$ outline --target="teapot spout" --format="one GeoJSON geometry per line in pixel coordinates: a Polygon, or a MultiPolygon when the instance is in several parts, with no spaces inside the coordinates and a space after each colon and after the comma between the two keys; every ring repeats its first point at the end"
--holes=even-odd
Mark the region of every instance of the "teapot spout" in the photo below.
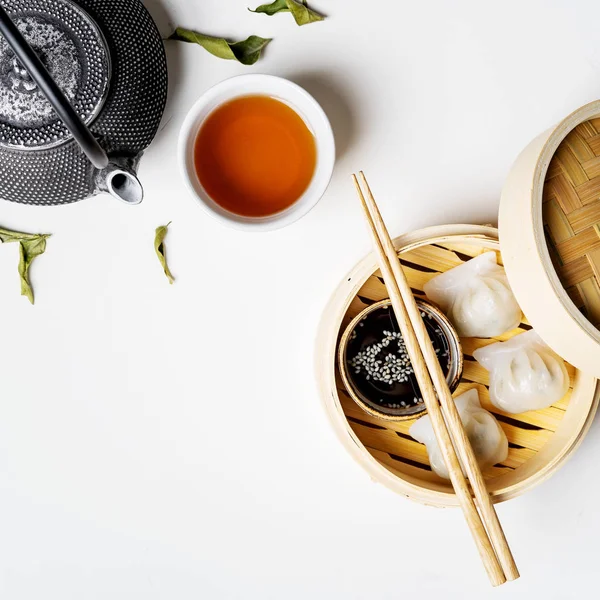
{"type": "Polygon", "coordinates": [[[127,204],[134,205],[139,204],[143,199],[143,189],[136,175],[128,171],[116,168],[108,176],[106,182],[108,191],[111,195],[127,204]]]}
{"type": "Polygon", "coordinates": [[[138,159],[119,158],[111,157],[107,167],[97,172],[96,181],[98,191],[102,191],[107,192],[119,200],[130,205],[135,205],[140,203],[143,199],[144,194],[142,186],[136,175],[136,170],[138,159]]]}

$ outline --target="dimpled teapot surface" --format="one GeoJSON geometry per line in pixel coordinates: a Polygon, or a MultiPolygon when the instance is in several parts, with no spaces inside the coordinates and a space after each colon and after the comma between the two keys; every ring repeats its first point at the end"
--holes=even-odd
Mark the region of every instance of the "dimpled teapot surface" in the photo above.
{"type": "Polygon", "coordinates": [[[35,53],[50,77],[76,113],[76,117],[104,157],[104,162],[93,164],[81,141],[65,119],[61,118],[48,96],[40,90],[39,81],[23,64],[22,55],[3,29],[0,38],[0,198],[26,204],[52,205],[73,202],[105,191],[133,205],[141,201],[143,193],[136,176],[138,160],[155,135],[162,117],[167,95],[167,68],[163,43],[153,20],[139,0],[11,0],[0,0],[0,4],[18,31],[35,53]]]}

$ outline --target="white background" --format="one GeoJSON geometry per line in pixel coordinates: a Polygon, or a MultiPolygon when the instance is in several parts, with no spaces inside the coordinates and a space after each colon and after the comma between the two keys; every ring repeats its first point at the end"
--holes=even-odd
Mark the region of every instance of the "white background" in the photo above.
{"type": "Polygon", "coordinates": [[[33,208],[0,203],[1,226],[54,234],[34,268],[35,307],[19,296],[16,246],[0,247],[1,366],[0,407],[0,596],[8,600],[255,598],[259,599],[534,598],[587,598],[595,592],[598,568],[600,427],[595,423],[577,455],[552,479],[525,496],[498,508],[522,574],[522,580],[491,590],[459,511],[423,508],[371,482],[335,439],[325,418],[313,378],[314,337],[323,306],[342,276],[371,248],[349,178],[351,171],[365,169],[394,235],[423,226],[451,222],[494,222],[502,184],[513,159],[530,139],[580,105],[600,97],[600,5],[592,0],[419,1],[313,0],[330,17],[324,23],[297,28],[289,14],[270,18],[245,11],[251,0],[152,0],[148,5],[166,36],[172,23],[240,40],[252,33],[275,38],[262,60],[251,68],[216,59],[198,47],[168,42],[170,97],[161,132],[143,160],[140,173],[147,195],[140,207],[127,207],[104,195],[66,208],[33,208]],[[278,74],[304,85],[325,107],[337,136],[338,160],[332,184],[317,208],[293,227],[269,234],[254,235],[225,230],[201,211],[184,189],[174,154],[179,127],[189,107],[208,87],[232,75],[253,72],[278,74]],[[177,283],[169,287],[152,250],[154,227],[172,220],[167,247],[177,283]]]}

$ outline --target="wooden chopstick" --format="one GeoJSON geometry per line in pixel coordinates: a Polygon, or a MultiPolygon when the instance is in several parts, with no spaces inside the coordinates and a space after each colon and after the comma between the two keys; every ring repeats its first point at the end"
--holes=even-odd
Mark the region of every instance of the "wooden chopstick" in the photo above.
{"type": "Polygon", "coordinates": [[[443,372],[415,301],[411,290],[384,222],[364,174],[360,172],[359,176],[366,193],[365,205],[374,224],[376,232],[392,268],[392,274],[398,286],[421,350],[442,406],[443,414],[446,420],[462,463],[464,465],[490,538],[506,577],[509,581],[517,579],[520,575],[509,547],[502,527],[489,494],[482,474],[452,397],[443,372]]]}
{"type": "Polygon", "coordinates": [[[386,228],[362,171],[360,176],[367,195],[365,199],[357,178],[353,177],[373,238],[383,276],[415,373],[420,388],[454,488],[491,581],[494,586],[519,577],[517,569],[472,450],[422,319],[386,228]],[[459,462],[454,444],[469,475],[481,513],[478,513],[459,462]],[[436,396],[436,390],[442,404],[441,409],[436,396]]]}

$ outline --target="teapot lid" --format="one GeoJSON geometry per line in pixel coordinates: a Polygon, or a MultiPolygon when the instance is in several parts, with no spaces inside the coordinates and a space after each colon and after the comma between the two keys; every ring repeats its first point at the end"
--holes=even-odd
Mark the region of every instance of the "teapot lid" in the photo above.
{"type": "MultiPolygon", "coordinates": [[[[41,59],[53,78],[86,124],[91,123],[99,113],[108,93],[110,74],[110,57],[104,37],[95,23],[84,10],[69,0],[0,0],[23,35],[41,59]]],[[[0,36],[0,147],[25,150],[54,147],[70,139],[71,135],[48,101],[19,62],[5,39],[0,36]]]]}

